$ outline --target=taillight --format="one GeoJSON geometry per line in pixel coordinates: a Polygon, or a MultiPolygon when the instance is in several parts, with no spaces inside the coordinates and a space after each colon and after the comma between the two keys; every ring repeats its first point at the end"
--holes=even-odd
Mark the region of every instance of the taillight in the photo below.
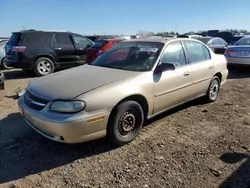
{"type": "Polygon", "coordinates": [[[26,47],[27,46],[13,46],[12,49],[13,52],[22,53],[25,51],[26,47]]]}
{"type": "Polygon", "coordinates": [[[224,55],[226,55],[230,56],[230,52],[232,54],[233,53],[237,53],[237,51],[232,49],[226,49],[224,53],[224,55]]]}

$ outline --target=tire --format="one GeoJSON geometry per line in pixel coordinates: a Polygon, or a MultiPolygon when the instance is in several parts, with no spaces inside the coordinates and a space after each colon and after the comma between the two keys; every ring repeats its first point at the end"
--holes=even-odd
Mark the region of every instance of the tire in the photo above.
{"type": "Polygon", "coordinates": [[[9,70],[13,68],[14,67],[11,67],[5,64],[7,63],[4,61],[4,57],[3,59],[2,57],[1,64],[2,69],[9,70]]]}
{"type": "Polygon", "coordinates": [[[48,58],[44,57],[40,57],[42,58],[37,59],[34,65],[34,73],[38,76],[44,76],[50,74],[54,72],[55,68],[53,61],[48,58]]]}
{"type": "Polygon", "coordinates": [[[214,76],[210,83],[207,93],[205,97],[205,98],[208,103],[216,101],[218,97],[220,89],[220,79],[216,76],[214,76]]]}
{"type": "Polygon", "coordinates": [[[142,128],[144,121],[144,113],[142,108],[140,104],[134,101],[127,101],[122,103],[117,106],[114,112],[112,112],[110,121],[109,122],[107,129],[107,133],[108,137],[114,145],[121,146],[127,144],[136,138],[139,134],[142,128]],[[126,125],[125,122],[125,118],[124,120],[125,117],[127,121],[131,125],[126,125]],[[134,122],[133,124],[132,122],[133,120],[134,122]]]}

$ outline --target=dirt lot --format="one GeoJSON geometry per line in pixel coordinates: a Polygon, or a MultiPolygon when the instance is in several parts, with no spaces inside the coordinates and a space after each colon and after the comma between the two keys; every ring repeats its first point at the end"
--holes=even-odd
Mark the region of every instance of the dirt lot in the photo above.
{"type": "Polygon", "coordinates": [[[13,70],[5,72],[7,78],[5,90],[0,92],[0,187],[23,187],[27,188],[38,187],[102,187],[106,188],[119,187],[174,187],[208,188],[213,187],[227,188],[231,187],[244,188],[250,188],[250,159],[249,155],[250,149],[250,71],[231,71],[227,82],[223,87],[218,101],[212,104],[203,104],[201,100],[194,101],[162,115],[151,121],[144,128],[140,137],[130,144],[119,148],[112,148],[106,139],[75,145],[66,145],[57,143],[44,138],[29,128],[18,112],[17,103],[14,90],[18,87],[24,87],[32,77],[18,70],[13,70]]]}

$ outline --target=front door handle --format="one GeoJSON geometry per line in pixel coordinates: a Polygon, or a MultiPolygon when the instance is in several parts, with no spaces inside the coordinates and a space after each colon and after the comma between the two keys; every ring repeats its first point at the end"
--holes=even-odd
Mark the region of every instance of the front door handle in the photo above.
{"type": "Polygon", "coordinates": [[[213,69],[215,67],[211,66],[210,65],[209,69],[213,69]]]}
{"type": "Polygon", "coordinates": [[[185,71],[184,76],[189,76],[190,74],[190,72],[186,72],[185,71]]]}

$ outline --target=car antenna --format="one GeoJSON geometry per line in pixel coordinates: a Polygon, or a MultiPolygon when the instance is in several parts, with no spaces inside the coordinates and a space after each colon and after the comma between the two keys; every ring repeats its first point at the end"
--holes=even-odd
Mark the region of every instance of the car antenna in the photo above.
{"type": "Polygon", "coordinates": [[[27,29],[22,25],[22,27],[25,31],[27,29]]]}

